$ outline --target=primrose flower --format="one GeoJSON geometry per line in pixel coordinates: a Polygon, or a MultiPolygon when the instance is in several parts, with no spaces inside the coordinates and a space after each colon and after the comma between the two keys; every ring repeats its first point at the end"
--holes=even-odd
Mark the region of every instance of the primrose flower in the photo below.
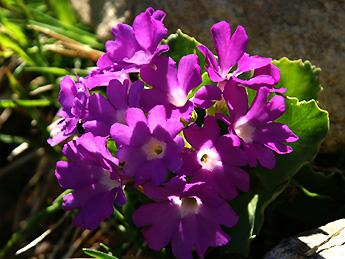
{"type": "Polygon", "coordinates": [[[134,177],[135,184],[139,185],[151,179],[153,184],[159,185],[165,181],[167,176],[167,170],[175,172],[180,169],[182,162],[180,155],[184,146],[184,139],[178,135],[183,128],[183,124],[179,120],[166,118],[166,112],[164,106],[160,105],[150,110],[147,118],[142,110],[138,108],[129,108],[126,113],[126,119],[127,125],[116,123],[111,127],[110,132],[111,136],[118,147],[117,157],[121,162],[125,162],[123,169],[123,173],[128,177],[134,177]]]}
{"type": "Polygon", "coordinates": [[[137,69],[128,67],[125,69],[121,66],[113,63],[112,61],[108,59],[105,54],[100,58],[99,58],[96,64],[98,68],[91,71],[88,76],[80,79],[82,83],[88,86],[90,90],[96,87],[101,86],[108,86],[110,81],[116,79],[122,83],[126,80],[130,80],[129,74],[132,72],[137,72],[137,69]]]}
{"type": "Polygon", "coordinates": [[[58,99],[62,107],[62,109],[58,111],[57,115],[65,118],[57,124],[53,130],[53,138],[46,140],[52,147],[58,144],[69,137],[77,133],[77,125],[86,118],[88,114],[87,107],[88,100],[90,95],[88,90],[86,86],[82,83],[75,83],[69,75],[66,75],[62,80],[60,84],[61,88],[58,99]]]}
{"type": "Polygon", "coordinates": [[[188,95],[191,90],[199,86],[202,82],[199,63],[197,55],[191,54],[181,58],[177,69],[176,64],[172,58],[163,56],[157,58],[151,63],[153,64],[143,66],[140,72],[141,78],[148,84],[154,88],[150,89],[146,89],[142,92],[140,102],[146,112],[157,105],[163,105],[167,108],[168,117],[184,118],[188,121],[190,119],[194,106],[200,108],[208,108],[214,104],[215,100],[221,100],[221,91],[217,86],[211,85],[204,86],[198,90],[193,98],[188,101],[188,95]]]}
{"type": "Polygon", "coordinates": [[[285,101],[284,96],[276,95],[267,103],[270,91],[267,87],[261,87],[258,91],[248,111],[248,97],[245,89],[239,86],[234,82],[229,81],[225,86],[224,93],[224,98],[227,104],[231,118],[223,114],[217,114],[217,116],[226,122],[229,126],[229,134],[236,145],[242,145],[248,157],[250,166],[254,168],[257,164],[257,160],[265,167],[271,169],[275,167],[276,159],[272,150],[279,154],[284,154],[292,152],[292,148],[281,142],[295,142],[299,138],[291,131],[287,125],[280,123],[272,122],[282,116],[285,110],[285,101]]]}
{"type": "Polygon", "coordinates": [[[97,64],[98,68],[94,70],[86,77],[82,79],[88,86],[90,90],[98,86],[107,86],[110,80],[116,79],[123,83],[125,79],[130,79],[129,74],[139,72],[141,65],[150,64],[153,58],[169,50],[169,45],[158,45],[166,35],[168,31],[163,23],[166,14],[163,11],[159,10],[154,11],[154,9],[150,7],[136,17],[133,23],[133,27],[123,23],[119,23],[112,28],[112,33],[116,41],[106,41],[106,53],[98,59],[97,64]]]}
{"type": "MultiPolygon", "coordinates": [[[[202,45],[196,46],[205,56],[208,67],[205,68],[209,75],[210,79],[214,82],[221,82],[229,80],[233,80],[249,88],[258,89],[261,85],[266,85],[270,87],[272,91],[284,91],[287,89],[277,89],[273,88],[273,85],[277,84],[280,78],[280,73],[278,68],[277,68],[269,63],[273,60],[270,58],[265,58],[257,56],[251,56],[245,52],[247,47],[248,37],[243,27],[239,26],[231,37],[231,29],[229,23],[222,21],[212,26],[211,32],[218,59],[218,61],[211,51],[206,46],[202,45]],[[254,76],[247,80],[241,79],[238,77],[242,74],[252,70],[254,70],[254,76]]],[[[219,83],[219,86],[223,91],[224,83],[219,83]]]]}
{"type": "Polygon", "coordinates": [[[209,246],[222,246],[230,241],[230,237],[222,230],[220,224],[229,227],[233,227],[238,221],[238,217],[226,201],[220,198],[217,192],[211,188],[200,182],[188,184],[183,177],[174,177],[169,182],[164,184],[164,187],[159,187],[149,183],[144,184],[144,192],[150,198],[159,202],[143,205],[133,215],[133,223],[138,227],[150,226],[143,234],[149,247],[156,250],[162,250],[171,240],[172,252],[176,258],[192,259],[192,249],[195,247],[199,257],[203,258],[205,253],[209,246]]]}
{"type": "Polygon", "coordinates": [[[117,80],[111,80],[106,90],[108,99],[101,94],[97,93],[92,94],[89,99],[88,106],[89,114],[86,121],[83,126],[87,132],[91,132],[96,135],[101,136],[110,136],[110,129],[111,125],[117,122],[126,124],[125,119],[126,110],[130,107],[139,107],[139,100],[140,94],[144,87],[144,82],[138,81],[133,82],[129,88],[129,80],[124,80],[123,84],[117,80]]]}
{"type": "Polygon", "coordinates": [[[181,170],[176,174],[190,176],[190,182],[197,182],[201,181],[214,189],[225,199],[229,200],[234,198],[238,195],[237,188],[245,192],[249,191],[249,175],[242,169],[237,166],[246,166],[248,163],[246,155],[241,149],[234,147],[232,139],[225,135],[219,137],[220,131],[216,118],[211,116],[206,116],[203,127],[199,127],[195,124],[191,125],[183,131],[185,138],[195,150],[185,148],[182,154],[183,164],[181,170]]]}
{"type": "Polygon", "coordinates": [[[68,210],[72,210],[79,209],[73,221],[75,226],[91,230],[96,228],[102,220],[112,215],[114,202],[120,206],[125,205],[126,199],[121,185],[121,181],[117,174],[116,169],[118,165],[118,160],[110,154],[107,148],[107,139],[102,137],[94,137],[92,133],[85,133],[79,138],[70,142],[64,146],[63,153],[70,161],[61,161],[57,162],[55,174],[61,187],[75,191],[63,197],[63,209],[68,210]]]}
{"type": "Polygon", "coordinates": [[[119,23],[112,29],[112,33],[116,41],[106,41],[106,59],[111,61],[119,65],[127,66],[136,65],[138,68],[145,64],[149,64],[153,58],[168,50],[169,49],[168,45],[159,45],[159,44],[168,32],[163,23],[166,14],[160,10],[153,11],[155,10],[151,7],[146,9],[146,11],[138,15],[133,22],[133,27],[126,24],[119,23]]]}

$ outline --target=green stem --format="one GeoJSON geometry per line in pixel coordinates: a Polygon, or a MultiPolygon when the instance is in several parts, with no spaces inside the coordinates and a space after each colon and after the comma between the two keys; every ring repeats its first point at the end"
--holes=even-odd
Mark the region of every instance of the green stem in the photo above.
{"type": "Polygon", "coordinates": [[[117,219],[121,221],[126,228],[131,239],[140,249],[145,250],[145,249],[140,242],[138,242],[137,238],[133,229],[131,225],[131,224],[128,223],[123,215],[115,208],[114,209],[114,214],[117,219]]]}

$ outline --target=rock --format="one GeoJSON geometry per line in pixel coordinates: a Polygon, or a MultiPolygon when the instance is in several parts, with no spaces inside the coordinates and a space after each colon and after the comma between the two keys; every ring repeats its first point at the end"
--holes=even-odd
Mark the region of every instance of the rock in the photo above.
{"type": "Polygon", "coordinates": [[[190,35],[209,47],[213,47],[210,31],[211,26],[218,21],[227,20],[231,25],[233,32],[239,24],[245,27],[249,38],[248,53],[278,59],[285,56],[292,60],[299,59],[308,60],[314,65],[321,68],[321,84],[324,89],[319,98],[321,108],[328,110],[330,115],[331,127],[328,135],[321,148],[322,153],[334,153],[345,149],[345,104],[344,100],[345,94],[345,78],[342,73],[345,69],[345,2],[340,0],[329,0],[307,1],[302,0],[288,1],[281,0],[253,1],[231,0],[177,0],[173,1],[165,0],[71,0],[72,4],[85,21],[94,27],[102,39],[112,39],[111,29],[117,22],[132,23],[135,16],[150,6],[165,11],[167,15],[164,22],[170,33],[174,33],[178,28],[190,35]]]}
{"type": "Polygon", "coordinates": [[[265,255],[263,259],[301,259],[305,258],[320,259],[325,258],[323,259],[345,258],[345,219],[340,219],[314,230],[303,233],[301,235],[284,240],[265,255]],[[309,256],[305,255],[310,251],[309,256]],[[329,241],[323,244],[323,242],[328,240],[329,241]],[[315,248],[314,251],[310,249],[315,248]]]}

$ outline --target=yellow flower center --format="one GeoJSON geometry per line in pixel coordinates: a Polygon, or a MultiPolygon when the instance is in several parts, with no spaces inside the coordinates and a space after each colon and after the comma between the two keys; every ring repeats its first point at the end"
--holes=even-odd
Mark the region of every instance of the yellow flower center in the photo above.
{"type": "Polygon", "coordinates": [[[197,155],[199,162],[202,166],[202,168],[211,171],[213,171],[214,168],[222,165],[222,161],[221,163],[220,158],[217,152],[212,148],[213,149],[203,149],[199,151],[197,155]]]}
{"type": "Polygon", "coordinates": [[[142,146],[143,151],[146,153],[148,161],[149,160],[158,158],[162,158],[164,156],[164,152],[166,147],[166,143],[163,142],[158,140],[155,138],[151,138],[146,144],[142,146]]]}

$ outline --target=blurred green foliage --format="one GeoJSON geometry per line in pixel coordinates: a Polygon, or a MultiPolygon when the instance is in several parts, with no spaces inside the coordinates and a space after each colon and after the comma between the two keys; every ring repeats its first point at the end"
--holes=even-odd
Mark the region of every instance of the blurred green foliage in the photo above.
{"type": "Polygon", "coordinates": [[[15,108],[25,109],[27,114],[35,123],[41,137],[29,143],[37,147],[46,145],[46,139],[50,137],[47,127],[52,121],[59,106],[57,99],[59,91],[59,85],[63,76],[70,75],[75,78],[76,73],[80,76],[88,75],[90,67],[94,66],[95,62],[103,52],[104,44],[100,43],[89,27],[83,25],[72,8],[68,0],[1,0],[0,5],[0,61],[1,67],[5,72],[5,78],[1,78],[2,83],[0,89],[0,109],[15,108]]]}

